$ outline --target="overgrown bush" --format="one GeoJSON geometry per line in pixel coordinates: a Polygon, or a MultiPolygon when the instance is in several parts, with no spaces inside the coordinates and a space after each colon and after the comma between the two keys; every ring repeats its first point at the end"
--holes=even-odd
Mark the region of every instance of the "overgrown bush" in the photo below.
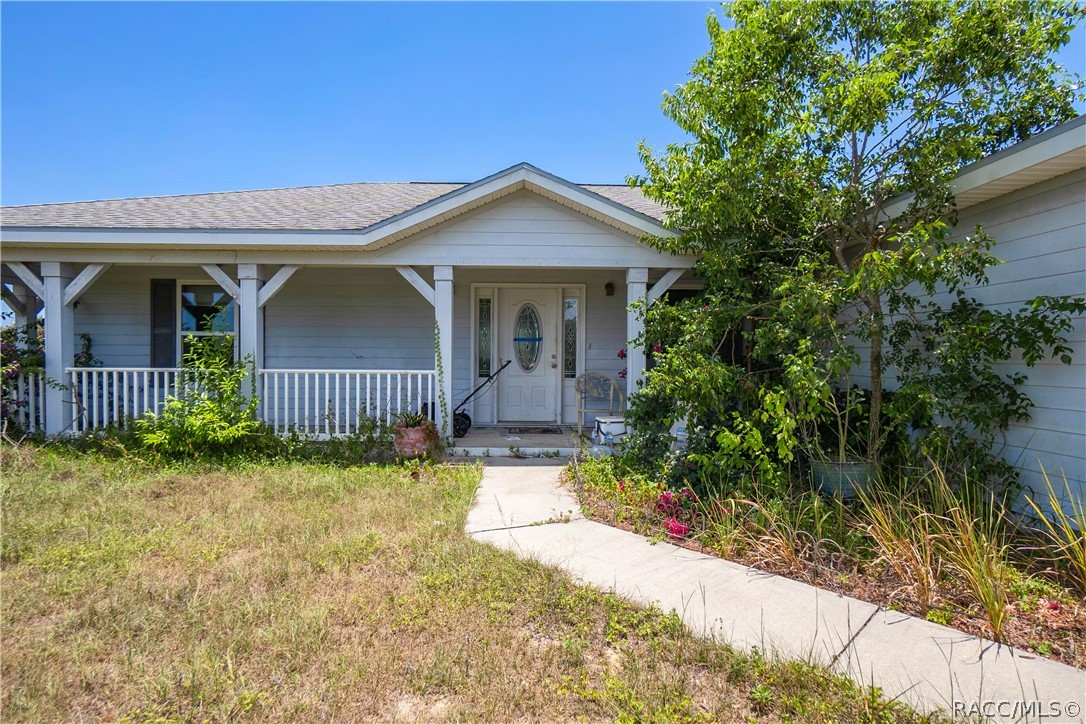
{"type": "Polygon", "coordinates": [[[191,456],[197,458],[207,455],[226,455],[263,447],[271,436],[257,416],[258,399],[255,393],[255,372],[253,358],[249,356],[239,361],[233,360],[233,338],[229,335],[200,337],[190,336],[187,341],[189,349],[184,355],[182,368],[178,375],[174,394],[167,396],[158,414],[148,411],[135,422],[138,439],[143,446],[169,456],[191,456]]]}
{"type": "Polygon", "coordinates": [[[795,471],[804,446],[864,455],[876,469],[892,467],[893,434],[918,439],[946,460],[961,459],[972,477],[991,464],[991,446],[1010,424],[1027,418],[1033,404],[1021,389],[1025,374],[1007,371],[1007,362],[1029,366],[1049,357],[1070,364],[1067,336],[1086,307],[1082,298],[1036,297],[1017,309],[986,307],[968,291],[987,285],[994,241],[979,228],[952,234],[957,218],[953,179],[967,165],[1071,119],[1083,85],[1051,60],[1086,14],[1083,6],[1064,0],[1037,5],[1024,15],[1013,6],[988,3],[734,3],[708,21],[710,50],[695,62],[687,81],[664,98],[664,113],[688,134],[688,141],[659,151],[641,146],[645,175],[632,180],[652,199],[670,209],[667,222],[677,234],[650,240],[659,250],[698,257],[694,272],[706,283],[702,298],[648,308],[642,347],[659,349],[644,390],[653,399],[667,398],[689,413],[691,428],[707,428],[714,445],[691,455],[702,479],[730,484],[734,473],[777,488],[795,471]],[[867,419],[835,440],[823,440],[815,431],[837,418],[834,402],[849,374],[864,379],[867,419]],[[900,391],[892,402],[885,393],[895,386],[900,391]]]}

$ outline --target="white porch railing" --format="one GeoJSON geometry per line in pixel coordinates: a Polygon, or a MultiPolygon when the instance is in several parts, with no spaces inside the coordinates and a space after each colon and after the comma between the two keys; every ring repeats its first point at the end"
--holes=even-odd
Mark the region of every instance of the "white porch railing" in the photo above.
{"type": "Polygon", "coordinates": [[[73,412],[73,431],[79,433],[94,429],[123,424],[127,419],[139,417],[150,409],[157,414],[166,396],[175,394],[177,375],[181,370],[174,368],[103,368],[71,368],[67,369],[75,408],[73,412]]]}
{"type": "Polygon", "coordinates": [[[5,392],[5,417],[13,421],[21,429],[28,432],[36,432],[44,429],[45,403],[45,393],[46,385],[42,376],[33,374],[19,374],[12,378],[3,381],[5,392]]]}
{"type": "Polygon", "coordinates": [[[389,424],[398,413],[433,410],[436,387],[436,372],[415,370],[280,370],[266,369],[260,371],[261,383],[259,388],[262,399],[262,419],[276,430],[285,432],[293,429],[308,434],[330,435],[349,434],[358,430],[359,421],[363,418],[375,418],[389,424]]]}
{"type": "MultiPolygon", "coordinates": [[[[261,419],[280,432],[295,430],[306,434],[327,435],[349,434],[358,430],[360,420],[369,417],[390,423],[399,412],[432,411],[436,393],[436,373],[432,371],[404,370],[286,370],[267,369],[259,371],[257,389],[260,399],[261,419]]],[[[77,433],[121,424],[150,410],[157,414],[167,396],[175,395],[179,369],[175,368],[71,368],[67,370],[74,406],[73,431],[77,433]]],[[[44,384],[37,383],[39,391],[34,403],[39,426],[43,416],[44,384]]]]}

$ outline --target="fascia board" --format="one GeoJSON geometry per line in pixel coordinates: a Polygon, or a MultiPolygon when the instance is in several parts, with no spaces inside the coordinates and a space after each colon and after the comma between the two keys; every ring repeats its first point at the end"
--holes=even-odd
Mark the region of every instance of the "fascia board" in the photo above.
{"type": "MultiPolygon", "coordinates": [[[[1003,150],[964,168],[952,182],[951,190],[957,196],[998,181],[1002,181],[1026,171],[1052,162],[1066,154],[1078,152],[1082,155],[1082,164],[1086,167],[1086,114],[1063,125],[1003,150]]],[[[907,194],[891,201],[882,211],[890,219],[903,213],[913,198],[913,194],[907,194]]],[[[988,197],[975,199],[959,205],[960,210],[1011,191],[1004,188],[988,197]]],[[[1038,183],[1044,180],[1034,177],[1023,182],[1020,188],[1038,183]]],[[[1066,171],[1055,171],[1054,176],[1066,171]]]]}
{"type": "MultiPolygon", "coordinates": [[[[994,156],[985,162],[977,164],[974,168],[967,168],[954,181],[952,187],[955,194],[960,194],[1052,161],[1063,155],[1077,151],[1086,152],[1086,129],[1081,122],[1070,125],[1065,131],[1034,143],[1001,157],[994,156]]],[[[1086,163],[1086,153],[1084,153],[1082,162],[1086,163]]],[[[1030,184],[1039,182],[1033,179],[1030,184]]]]}

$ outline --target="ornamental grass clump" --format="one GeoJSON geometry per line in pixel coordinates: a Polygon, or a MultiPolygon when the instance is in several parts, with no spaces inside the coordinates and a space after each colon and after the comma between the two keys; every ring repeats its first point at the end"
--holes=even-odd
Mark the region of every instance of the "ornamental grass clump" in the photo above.
{"type": "Polygon", "coordinates": [[[1027,501],[1039,518],[1042,534],[1050,544],[1050,561],[1080,595],[1086,596],[1086,502],[1076,499],[1072,493],[1066,474],[1063,479],[1066,498],[1061,500],[1047,474],[1042,468],[1046,489],[1046,496],[1043,501],[1050,512],[1046,514],[1032,497],[1026,497],[1027,501]]]}
{"type": "Polygon", "coordinates": [[[721,556],[730,557],[739,554],[745,550],[748,538],[743,523],[743,517],[740,511],[740,502],[735,498],[725,498],[723,499],[712,499],[702,505],[704,525],[703,538],[705,545],[717,551],[721,556]]]}
{"type": "Polygon", "coordinates": [[[897,495],[879,487],[868,490],[857,489],[858,508],[855,514],[855,521],[869,537],[874,545],[877,556],[876,561],[887,565],[901,584],[899,591],[911,594],[926,612],[936,607],[941,564],[938,554],[938,526],[931,513],[925,510],[914,495],[897,495]]]}
{"type": "Polygon", "coordinates": [[[985,617],[994,640],[1002,643],[1014,578],[1008,565],[1009,551],[1007,513],[1003,502],[993,493],[980,489],[969,491],[967,479],[964,492],[954,493],[941,470],[935,467],[933,488],[934,504],[946,512],[931,518],[938,524],[938,546],[945,560],[967,589],[985,617]]]}

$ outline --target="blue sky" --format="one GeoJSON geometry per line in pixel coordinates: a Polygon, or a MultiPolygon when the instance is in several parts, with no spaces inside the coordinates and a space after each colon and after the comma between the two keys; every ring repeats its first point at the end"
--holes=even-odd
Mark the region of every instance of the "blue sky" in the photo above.
{"type": "Polygon", "coordinates": [[[682,82],[693,60],[708,49],[704,20],[714,3],[505,4],[203,3],[189,4],[4,4],[2,8],[2,202],[7,204],[362,181],[471,181],[524,160],[577,182],[620,182],[639,169],[636,146],[642,137],[661,145],[680,137],[658,109],[662,92],[682,82]]]}
{"type": "MultiPolygon", "coordinates": [[[[362,181],[470,181],[524,160],[576,182],[620,182],[640,169],[636,148],[642,138],[658,148],[681,137],[658,109],[662,92],[682,83],[692,62],[709,48],[703,21],[716,3],[308,3],[5,3],[0,8],[2,31],[0,134],[0,202],[14,204],[362,181]]],[[[1081,73],[1086,64],[1082,30],[1064,56],[1081,73]]]]}

